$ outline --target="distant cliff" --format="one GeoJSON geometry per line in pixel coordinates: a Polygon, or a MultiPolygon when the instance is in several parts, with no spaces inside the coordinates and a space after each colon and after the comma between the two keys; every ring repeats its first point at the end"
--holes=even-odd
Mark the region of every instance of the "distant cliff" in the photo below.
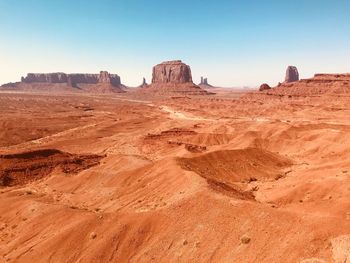
{"type": "Polygon", "coordinates": [[[117,86],[121,85],[121,81],[120,77],[116,74],[111,74],[106,71],[101,71],[100,74],[68,74],[60,72],[54,73],[28,73],[26,77],[22,77],[21,81],[25,83],[66,83],[70,86],[75,86],[78,84],[88,84],[109,83],[113,85],[113,86],[117,86]]]}

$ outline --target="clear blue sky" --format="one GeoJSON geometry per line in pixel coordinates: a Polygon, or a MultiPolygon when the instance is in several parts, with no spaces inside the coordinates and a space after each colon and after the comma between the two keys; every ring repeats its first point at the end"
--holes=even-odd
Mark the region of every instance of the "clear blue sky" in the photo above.
{"type": "Polygon", "coordinates": [[[206,76],[212,84],[223,86],[256,86],[263,82],[274,84],[282,80],[287,65],[294,65],[298,67],[301,77],[306,78],[317,72],[350,72],[350,0],[223,0],[171,0],[68,0],[0,0],[0,83],[18,80],[28,72],[96,72],[104,70],[119,74],[125,84],[135,86],[141,83],[143,75],[150,81],[152,66],[165,60],[180,59],[191,66],[194,80],[198,82],[201,75],[206,76]]]}

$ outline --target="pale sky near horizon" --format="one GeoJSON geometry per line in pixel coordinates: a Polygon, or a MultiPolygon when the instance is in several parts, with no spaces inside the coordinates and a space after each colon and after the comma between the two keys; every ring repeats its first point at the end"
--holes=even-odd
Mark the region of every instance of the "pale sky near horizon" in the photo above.
{"type": "Polygon", "coordinates": [[[97,73],[102,69],[120,75],[123,83],[130,86],[140,85],[143,76],[150,82],[153,65],[167,60],[180,59],[191,66],[194,83],[199,82],[200,76],[206,76],[210,84],[228,87],[257,86],[264,82],[274,85],[283,79],[287,65],[297,65],[301,78],[309,78],[315,73],[331,72],[350,72],[350,0],[294,0],[223,0],[179,0],[175,1],[145,0],[68,0],[0,0],[0,83],[19,81],[21,76],[29,72],[97,73]]]}

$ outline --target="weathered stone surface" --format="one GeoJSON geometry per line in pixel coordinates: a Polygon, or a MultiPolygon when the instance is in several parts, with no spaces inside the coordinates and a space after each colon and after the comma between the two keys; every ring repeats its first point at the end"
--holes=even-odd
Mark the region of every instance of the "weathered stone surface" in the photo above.
{"type": "Polygon", "coordinates": [[[21,81],[25,83],[66,83],[70,86],[74,86],[78,84],[90,84],[105,83],[109,83],[115,86],[121,85],[120,77],[116,74],[110,74],[106,71],[101,71],[100,74],[68,74],[60,72],[58,73],[28,73],[26,77],[21,77],[21,81]]]}
{"type": "Polygon", "coordinates": [[[174,61],[170,61],[164,62],[153,67],[152,81],[152,85],[147,85],[146,88],[140,90],[143,92],[148,92],[161,94],[168,95],[178,94],[187,95],[206,95],[211,94],[193,83],[192,79],[191,70],[189,66],[185,64],[180,60],[176,60],[174,61]]]}
{"type": "Polygon", "coordinates": [[[98,82],[101,83],[111,83],[111,79],[110,74],[106,71],[100,71],[100,74],[98,78],[98,82]]]}
{"type": "Polygon", "coordinates": [[[101,71],[99,76],[98,81],[100,83],[109,83],[115,86],[117,86],[121,85],[121,81],[119,76],[116,74],[111,74],[106,71],[101,71]]]}
{"type": "Polygon", "coordinates": [[[289,96],[303,96],[329,94],[350,94],[350,73],[345,73],[343,74],[315,74],[313,78],[305,79],[289,83],[285,82],[280,84],[275,88],[272,89],[269,93],[278,95],[289,96]]]}
{"type": "Polygon", "coordinates": [[[68,74],[67,77],[67,83],[71,86],[75,86],[78,84],[97,84],[99,75],[97,74],[68,74]]]}
{"type": "Polygon", "coordinates": [[[145,78],[143,78],[142,84],[138,87],[142,87],[140,88],[148,86],[147,82],[145,78]]]}
{"type": "Polygon", "coordinates": [[[271,87],[267,84],[265,83],[261,85],[259,89],[259,91],[262,91],[271,89],[271,87]]]}
{"type": "Polygon", "coordinates": [[[285,82],[287,83],[299,81],[299,74],[297,68],[294,66],[288,66],[287,70],[286,71],[285,82]]]}
{"type": "Polygon", "coordinates": [[[189,66],[185,64],[180,60],[176,60],[174,61],[170,61],[164,62],[153,67],[152,83],[154,84],[167,83],[175,84],[188,83],[192,83],[192,79],[191,70],[189,66]]]}

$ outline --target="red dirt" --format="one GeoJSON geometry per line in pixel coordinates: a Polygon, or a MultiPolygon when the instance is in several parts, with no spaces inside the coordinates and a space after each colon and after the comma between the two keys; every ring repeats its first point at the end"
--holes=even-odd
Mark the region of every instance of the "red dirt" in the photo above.
{"type": "Polygon", "coordinates": [[[15,154],[0,155],[0,186],[8,186],[23,185],[43,178],[51,174],[56,168],[60,168],[64,173],[68,174],[77,173],[93,166],[98,165],[101,158],[101,156],[95,155],[75,155],[63,152],[53,149],[45,149],[43,150],[39,150],[15,154]]]}
{"type": "Polygon", "coordinates": [[[215,88],[217,94],[212,96],[185,96],[174,99],[137,92],[108,95],[89,95],[0,93],[0,166],[14,171],[17,166],[21,172],[13,175],[22,177],[24,169],[29,167],[27,179],[40,175],[40,179],[0,189],[0,262],[250,262],[345,262],[349,258],[350,236],[350,143],[349,94],[288,95],[259,92],[248,94],[215,88]],[[63,176],[65,167],[75,176],[63,176]],[[47,153],[42,149],[55,149],[47,153]]]}

